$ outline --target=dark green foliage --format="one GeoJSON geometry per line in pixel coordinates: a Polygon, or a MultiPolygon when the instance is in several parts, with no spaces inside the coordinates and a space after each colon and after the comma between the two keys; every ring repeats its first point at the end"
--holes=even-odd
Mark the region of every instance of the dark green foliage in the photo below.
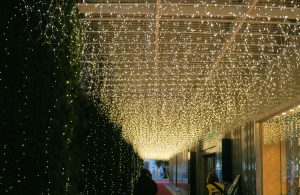
{"type": "Polygon", "coordinates": [[[87,157],[85,162],[82,162],[83,168],[84,179],[90,181],[84,184],[84,194],[131,194],[131,181],[135,178],[137,173],[139,173],[139,169],[142,165],[142,161],[133,151],[132,147],[125,142],[121,137],[120,130],[113,125],[106,117],[106,115],[99,113],[91,104],[88,113],[90,119],[89,128],[93,130],[87,136],[83,149],[87,157]],[[132,167],[132,164],[136,164],[138,167],[132,167]],[[88,179],[90,178],[95,178],[92,180],[88,179]],[[101,120],[98,120],[100,116],[101,120]]]}
{"type": "Polygon", "coordinates": [[[130,187],[141,165],[141,161],[131,146],[122,139],[120,130],[111,123],[104,112],[100,112],[89,100],[82,91],[78,82],[78,73],[80,69],[79,59],[81,51],[78,23],[72,11],[74,1],[55,1],[55,3],[64,8],[62,14],[50,6],[49,1],[26,1],[28,6],[27,12],[22,0],[4,1],[0,9],[1,29],[0,100],[0,194],[101,194],[105,195],[116,194],[131,194],[130,187]],[[48,28],[49,20],[49,5],[53,16],[59,15],[52,22],[53,28],[48,28]]]}

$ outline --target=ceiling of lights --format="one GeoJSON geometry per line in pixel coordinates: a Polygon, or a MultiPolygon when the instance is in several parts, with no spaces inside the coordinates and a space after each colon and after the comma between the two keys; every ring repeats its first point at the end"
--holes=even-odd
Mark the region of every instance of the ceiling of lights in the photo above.
{"type": "Polygon", "coordinates": [[[84,33],[84,65],[83,78],[87,83],[86,88],[91,98],[100,99],[109,112],[111,120],[122,127],[124,138],[131,143],[144,159],[166,159],[181,150],[192,146],[212,132],[221,133],[230,125],[247,119],[252,115],[263,112],[280,103],[288,100],[299,92],[299,70],[298,66],[300,38],[300,1],[280,0],[185,0],[125,0],[88,0],[78,4],[79,11],[83,14],[82,20],[85,24],[84,33]]]}

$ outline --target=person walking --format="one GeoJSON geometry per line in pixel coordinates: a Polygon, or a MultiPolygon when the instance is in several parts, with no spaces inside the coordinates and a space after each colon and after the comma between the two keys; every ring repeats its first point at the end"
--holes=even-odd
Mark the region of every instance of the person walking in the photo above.
{"type": "Polygon", "coordinates": [[[158,191],[158,188],[156,183],[152,179],[150,175],[149,176],[149,171],[146,169],[142,169],[141,172],[141,174],[134,188],[134,190],[133,195],[156,195],[158,191]]]}

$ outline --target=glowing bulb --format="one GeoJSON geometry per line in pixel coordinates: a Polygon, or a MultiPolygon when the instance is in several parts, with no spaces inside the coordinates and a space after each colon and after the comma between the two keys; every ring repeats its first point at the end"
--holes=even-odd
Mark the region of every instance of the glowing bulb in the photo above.
{"type": "MultiPolygon", "coordinates": [[[[202,19],[199,22],[198,12],[184,20],[139,12],[139,17],[129,17],[127,13],[115,15],[104,14],[102,18],[98,20],[99,14],[90,13],[85,16],[86,29],[83,29],[85,38],[83,53],[86,67],[83,72],[83,80],[91,80],[86,86],[89,95],[96,101],[100,99],[103,105],[108,110],[111,120],[122,127],[122,135],[143,157],[152,158],[168,158],[180,150],[188,148],[200,139],[212,142],[219,139],[222,127],[245,119],[249,116],[268,111],[273,107],[290,99],[295,95],[291,93],[295,87],[294,73],[296,69],[294,61],[299,61],[300,57],[299,45],[299,39],[295,37],[289,28],[297,28],[290,24],[275,23],[271,15],[266,15],[267,20],[246,22],[237,14],[231,22],[225,25],[221,17],[215,21],[202,19]],[[290,41],[281,44],[278,38],[290,41]]],[[[180,10],[183,6],[178,3],[170,3],[180,10]]],[[[213,15],[208,8],[207,14],[212,17],[213,15]]],[[[199,3],[190,6],[199,7],[199,3]]],[[[174,15],[182,16],[179,12],[174,15]]],[[[115,5],[107,3],[110,7],[115,5]]]]}

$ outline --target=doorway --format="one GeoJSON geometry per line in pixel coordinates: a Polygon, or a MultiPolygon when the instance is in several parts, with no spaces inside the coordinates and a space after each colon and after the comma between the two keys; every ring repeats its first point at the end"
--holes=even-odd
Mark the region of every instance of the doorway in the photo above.
{"type": "Polygon", "coordinates": [[[205,178],[207,178],[209,173],[213,171],[217,171],[215,170],[216,168],[216,153],[211,153],[213,154],[208,154],[204,155],[205,167],[205,178]]]}

